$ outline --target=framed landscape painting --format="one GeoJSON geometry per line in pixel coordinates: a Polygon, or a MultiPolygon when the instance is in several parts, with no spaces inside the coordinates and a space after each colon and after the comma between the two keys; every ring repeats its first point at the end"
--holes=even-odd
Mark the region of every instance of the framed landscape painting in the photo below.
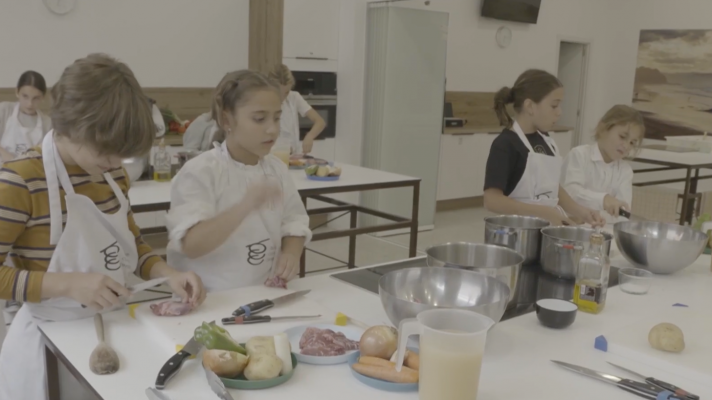
{"type": "Polygon", "coordinates": [[[640,36],[633,99],[633,106],[644,115],[646,127],[646,138],[664,140],[666,136],[702,135],[706,132],[712,132],[712,30],[642,30],[640,36]]]}

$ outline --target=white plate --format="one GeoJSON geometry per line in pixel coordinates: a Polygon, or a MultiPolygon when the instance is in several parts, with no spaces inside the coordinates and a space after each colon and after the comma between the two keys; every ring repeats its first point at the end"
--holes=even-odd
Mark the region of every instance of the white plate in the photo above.
{"type": "Polygon", "coordinates": [[[291,328],[285,331],[289,339],[293,352],[300,363],[319,365],[330,365],[347,363],[351,355],[359,350],[347,351],[344,355],[336,356],[316,356],[304,355],[300,353],[299,342],[307,328],[312,327],[322,329],[329,329],[333,331],[343,333],[348,339],[352,340],[359,341],[362,335],[365,331],[359,327],[351,326],[339,326],[331,324],[310,324],[291,328]]]}

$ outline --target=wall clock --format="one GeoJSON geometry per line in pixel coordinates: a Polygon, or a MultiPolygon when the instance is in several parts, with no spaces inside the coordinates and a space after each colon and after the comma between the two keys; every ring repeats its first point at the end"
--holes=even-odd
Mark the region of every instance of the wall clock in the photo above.
{"type": "Polygon", "coordinates": [[[77,0],[43,0],[46,7],[53,13],[59,15],[64,15],[72,11],[76,6],[77,0]]]}

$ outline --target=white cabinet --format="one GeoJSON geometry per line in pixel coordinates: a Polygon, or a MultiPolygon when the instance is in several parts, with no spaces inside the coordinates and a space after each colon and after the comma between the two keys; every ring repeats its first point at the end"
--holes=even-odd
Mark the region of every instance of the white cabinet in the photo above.
{"type": "Polygon", "coordinates": [[[283,57],[291,59],[314,59],[315,61],[334,60],[338,59],[339,24],[340,2],[335,0],[288,0],[284,2],[283,57]]]}
{"type": "Polygon", "coordinates": [[[467,135],[454,135],[448,134],[442,135],[441,140],[440,167],[439,167],[437,200],[439,201],[482,196],[485,177],[486,165],[491,145],[497,135],[484,133],[476,133],[467,135]]]}

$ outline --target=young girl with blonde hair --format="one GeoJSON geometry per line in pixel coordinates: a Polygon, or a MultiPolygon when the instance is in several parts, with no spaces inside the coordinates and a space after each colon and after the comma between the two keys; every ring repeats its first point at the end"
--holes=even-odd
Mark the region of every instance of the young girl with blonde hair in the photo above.
{"type": "Polygon", "coordinates": [[[218,124],[217,139],[224,139],[221,145],[187,162],[174,179],[171,194],[171,207],[167,222],[170,234],[168,261],[183,271],[193,271],[201,277],[210,292],[266,283],[282,286],[298,274],[301,253],[311,236],[308,216],[286,165],[269,152],[279,137],[280,117],[282,113],[279,86],[258,72],[243,70],[227,74],[217,86],[213,104],[213,118],[218,124]]]}
{"type": "Polygon", "coordinates": [[[644,138],[645,130],[643,116],[635,109],[626,105],[616,105],[606,112],[598,124],[595,133],[596,142],[592,144],[582,145],[572,149],[565,159],[562,170],[562,186],[576,201],[593,209],[606,212],[603,215],[609,224],[626,219],[619,216],[621,209],[631,211],[633,171],[631,165],[626,159],[634,155],[641,145],[644,138]]]}

